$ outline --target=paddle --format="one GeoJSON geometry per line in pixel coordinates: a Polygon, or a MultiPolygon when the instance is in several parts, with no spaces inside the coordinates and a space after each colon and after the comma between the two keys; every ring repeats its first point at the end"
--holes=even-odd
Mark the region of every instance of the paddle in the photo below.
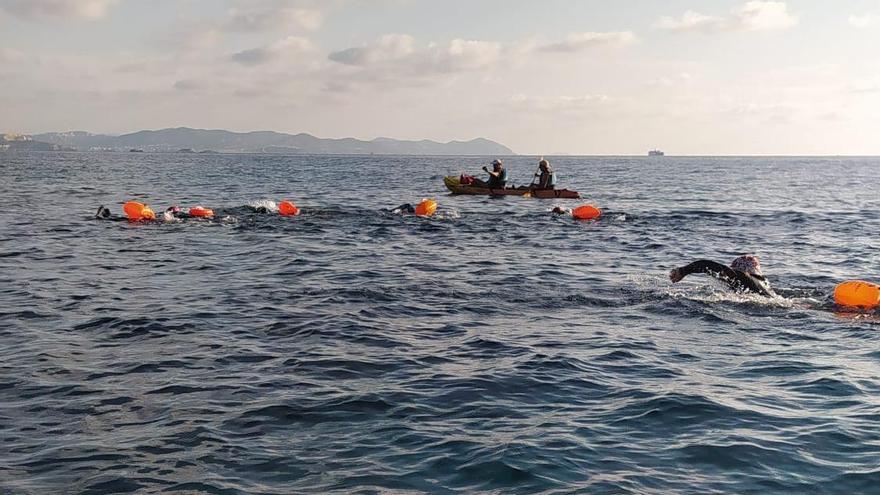
{"type": "MultiPolygon", "coordinates": [[[[529,186],[530,190],[534,185],[535,181],[536,178],[540,176],[539,171],[540,173],[540,163],[537,169],[535,173],[534,172],[533,178],[529,186]]],[[[539,162],[544,160],[543,156],[539,162]]]]}

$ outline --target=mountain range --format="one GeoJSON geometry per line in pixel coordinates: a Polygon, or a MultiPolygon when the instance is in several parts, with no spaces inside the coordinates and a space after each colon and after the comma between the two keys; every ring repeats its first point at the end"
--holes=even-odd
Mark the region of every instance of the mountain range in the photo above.
{"type": "Polygon", "coordinates": [[[333,139],[324,139],[303,133],[293,135],[269,131],[261,131],[241,133],[222,130],[208,130],[181,127],[158,130],[147,130],[116,136],[90,133],[81,131],[44,133],[30,136],[33,141],[48,143],[65,149],[86,150],[127,150],[132,149],[161,152],[186,151],[204,151],[250,153],[353,154],[447,155],[511,155],[515,154],[510,148],[488,139],[479,138],[468,141],[453,141],[442,143],[429,140],[411,141],[386,138],[378,138],[368,141],[351,138],[333,139]]]}

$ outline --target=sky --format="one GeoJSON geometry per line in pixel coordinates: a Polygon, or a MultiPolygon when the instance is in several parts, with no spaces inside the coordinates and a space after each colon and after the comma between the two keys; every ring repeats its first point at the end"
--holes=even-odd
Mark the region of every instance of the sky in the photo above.
{"type": "Polygon", "coordinates": [[[0,0],[0,131],[28,133],[77,130],[111,134],[181,126],[239,131],[266,130],[334,137],[464,140],[480,137],[495,140],[522,154],[642,154],[657,147],[671,154],[880,155],[880,4],[880,0],[715,1],[707,0],[0,0]]]}

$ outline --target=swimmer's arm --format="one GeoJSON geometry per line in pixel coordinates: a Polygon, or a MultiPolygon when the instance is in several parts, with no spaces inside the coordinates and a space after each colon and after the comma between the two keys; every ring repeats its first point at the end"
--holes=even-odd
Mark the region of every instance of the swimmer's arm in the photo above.
{"type": "Polygon", "coordinates": [[[677,282],[689,275],[697,273],[702,273],[707,274],[724,282],[733,287],[737,284],[738,277],[735,270],[725,265],[709,260],[699,260],[685,266],[674,269],[670,272],[670,278],[673,282],[677,282]]]}

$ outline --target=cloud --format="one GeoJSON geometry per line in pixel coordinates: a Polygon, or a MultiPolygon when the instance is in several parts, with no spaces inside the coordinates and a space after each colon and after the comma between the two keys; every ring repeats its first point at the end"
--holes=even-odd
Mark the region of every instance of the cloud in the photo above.
{"type": "Polygon", "coordinates": [[[514,49],[497,42],[475,40],[455,39],[442,43],[418,44],[413,37],[403,34],[389,34],[364,45],[330,53],[327,58],[334,63],[327,67],[324,76],[324,93],[340,95],[368,86],[391,89],[415,88],[452,82],[457,75],[486,70],[496,66],[502,61],[514,58],[514,49]]]}
{"type": "Polygon", "coordinates": [[[288,7],[245,11],[234,9],[230,11],[229,18],[224,27],[227,30],[235,32],[257,32],[293,30],[300,29],[308,31],[317,30],[323,23],[323,14],[318,10],[307,8],[294,8],[288,7]]]}
{"type": "Polygon", "coordinates": [[[501,59],[504,48],[501,43],[475,40],[454,39],[447,43],[433,43],[419,48],[412,36],[400,34],[392,34],[383,36],[374,42],[361,46],[330,53],[328,59],[340,64],[368,69],[372,68],[394,73],[409,73],[415,75],[427,75],[441,73],[451,73],[489,68],[501,59]]]}
{"type": "Polygon", "coordinates": [[[502,47],[501,43],[471,40],[455,39],[445,45],[433,44],[428,47],[427,69],[443,73],[448,73],[489,68],[501,59],[502,47]]]}
{"type": "Polygon", "coordinates": [[[671,17],[663,17],[655,23],[655,27],[666,30],[677,31],[716,31],[724,29],[729,22],[725,19],[720,17],[710,16],[691,11],[686,11],[679,20],[671,17]]]}
{"type": "Polygon", "coordinates": [[[872,26],[876,24],[878,19],[877,15],[870,13],[866,14],[860,15],[850,15],[848,19],[849,24],[854,27],[859,28],[867,28],[872,26]]]}
{"type": "Polygon", "coordinates": [[[591,32],[571,34],[564,41],[543,45],[539,45],[531,40],[509,43],[481,40],[455,39],[440,43],[419,44],[415,38],[406,34],[388,34],[368,43],[330,53],[327,58],[336,64],[337,70],[328,80],[324,88],[327,93],[343,93],[365,84],[379,85],[387,87],[407,87],[422,86],[453,80],[450,76],[472,72],[486,71],[502,66],[508,69],[519,66],[529,60],[529,56],[539,52],[574,53],[596,47],[616,47],[632,43],[636,38],[630,31],[598,33],[591,32]]]}
{"type": "Polygon", "coordinates": [[[645,85],[650,88],[669,89],[686,88],[693,83],[695,77],[691,74],[686,72],[682,72],[671,76],[663,76],[653,80],[648,81],[645,85]]]}
{"type": "Polygon", "coordinates": [[[380,63],[403,59],[415,52],[415,41],[412,36],[400,34],[389,34],[383,36],[374,42],[363,46],[350,48],[329,54],[328,58],[332,61],[347,65],[358,66],[365,66],[380,63]]]}
{"type": "Polygon", "coordinates": [[[173,87],[178,90],[183,91],[189,91],[201,89],[202,85],[197,82],[193,80],[179,80],[174,83],[173,87]]]}
{"type": "Polygon", "coordinates": [[[851,93],[860,94],[876,93],[880,92],[880,77],[873,77],[869,78],[861,78],[853,81],[848,84],[847,91],[851,93]]]}
{"type": "Polygon", "coordinates": [[[16,17],[28,20],[63,19],[96,20],[105,17],[113,6],[118,3],[118,0],[0,0],[0,10],[16,17]]]}
{"type": "Polygon", "coordinates": [[[636,38],[632,32],[628,31],[621,32],[592,32],[574,33],[569,35],[561,42],[554,43],[541,46],[539,50],[547,52],[578,52],[587,49],[605,47],[616,47],[628,45],[634,42],[636,38]]]}
{"type": "Polygon", "coordinates": [[[230,60],[241,65],[248,66],[256,66],[265,64],[276,60],[293,58],[302,54],[310,52],[314,50],[314,45],[306,38],[294,36],[290,36],[269,45],[245,50],[235,53],[229,56],[230,60]]]}
{"type": "Polygon", "coordinates": [[[653,25],[660,29],[679,32],[698,31],[709,33],[729,31],[764,31],[783,30],[792,27],[798,23],[798,18],[790,13],[785,2],[755,0],[747,2],[742,6],[733,10],[727,17],[705,15],[694,11],[687,11],[680,18],[662,17],[653,25]]]}
{"type": "Polygon", "coordinates": [[[575,96],[567,96],[563,95],[550,97],[535,97],[520,94],[510,97],[507,103],[509,106],[518,110],[526,110],[532,112],[542,112],[575,114],[580,113],[586,110],[595,110],[612,101],[612,98],[603,94],[591,94],[575,96]]]}

